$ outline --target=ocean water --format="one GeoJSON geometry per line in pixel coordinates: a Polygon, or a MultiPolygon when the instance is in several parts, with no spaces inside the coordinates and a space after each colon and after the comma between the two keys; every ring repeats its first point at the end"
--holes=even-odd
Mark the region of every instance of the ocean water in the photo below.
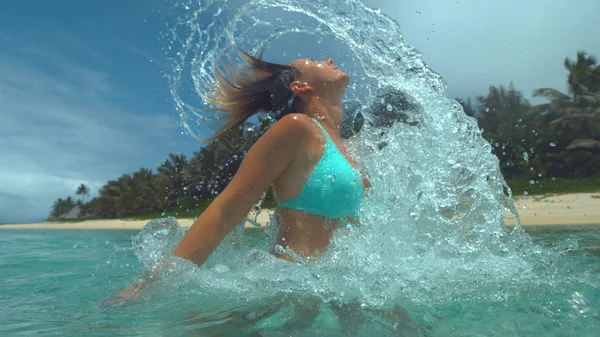
{"type": "Polygon", "coordinates": [[[174,260],[160,280],[131,300],[100,307],[100,302],[162,264],[185,231],[172,219],[154,220],[140,233],[117,231],[3,231],[0,240],[0,298],[2,302],[0,336],[56,335],[83,336],[535,336],[599,336],[600,271],[598,227],[591,226],[578,231],[564,228],[524,231],[519,225],[512,229],[503,227],[507,215],[518,219],[511,192],[501,174],[498,163],[475,120],[465,115],[459,103],[445,96],[445,80],[423,62],[420,53],[403,40],[399,23],[356,0],[205,0],[176,2],[169,14],[174,16],[164,40],[173,70],[168,83],[185,132],[198,139],[215,126],[214,116],[199,112],[204,103],[197,98],[212,88],[215,57],[236,54],[232,43],[253,54],[267,46],[266,59],[284,64],[297,57],[334,58],[340,67],[350,73],[352,81],[345,98],[349,121],[361,114],[365,120],[361,131],[351,142],[353,153],[370,176],[371,188],[361,213],[361,225],[337,231],[330,249],[314,263],[299,265],[277,259],[267,253],[274,228],[263,231],[234,231],[201,269],[186,261],[174,260]],[[395,122],[377,123],[381,119],[395,122]]]}
{"type": "MultiPolygon", "coordinates": [[[[125,306],[99,307],[100,302],[139,277],[144,269],[144,260],[139,254],[140,243],[138,232],[115,230],[3,230],[0,239],[0,304],[0,336],[341,336],[345,334],[341,323],[352,325],[354,336],[597,336],[600,329],[600,248],[600,225],[575,229],[566,226],[532,230],[534,244],[549,250],[552,261],[531,276],[538,281],[519,284],[482,274],[476,283],[463,282],[448,290],[452,298],[446,301],[413,298],[395,311],[387,305],[380,306],[381,311],[372,311],[363,303],[356,306],[368,316],[365,320],[358,319],[352,308],[340,312],[333,309],[337,301],[316,296],[319,291],[295,290],[282,291],[274,296],[269,290],[271,282],[255,285],[253,275],[242,276],[248,262],[259,264],[268,260],[280,268],[264,278],[284,282],[286,273],[312,267],[280,262],[266,254],[269,239],[264,230],[250,230],[234,235],[237,241],[229,241],[221,251],[223,265],[213,260],[208,266],[199,269],[191,267],[187,272],[166,278],[144,293],[138,301],[125,306]],[[218,280],[229,280],[231,289],[255,286],[262,297],[254,298],[243,297],[244,292],[224,292],[218,280]],[[299,331],[303,317],[313,317],[304,310],[307,304],[318,306],[318,314],[304,331],[299,331]],[[385,312],[400,312],[404,314],[387,316],[385,312]],[[287,321],[294,323],[294,327],[284,326],[287,321]]],[[[164,232],[154,230],[145,232],[146,240],[153,238],[164,240],[164,232]]],[[[341,287],[348,280],[336,274],[341,287]]],[[[439,280],[441,287],[448,280],[439,280]]],[[[326,278],[322,269],[321,277],[326,278]]]]}
{"type": "MultiPolygon", "coordinates": [[[[306,317],[315,303],[321,303],[318,317],[305,336],[327,335],[374,336],[396,335],[469,336],[596,336],[600,330],[598,315],[599,280],[597,252],[586,242],[597,239],[590,227],[579,234],[554,232],[529,235],[520,226],[510,229],[503,227],[507,217],[519,220],[511,192],[500,172],[498,158],[491,153],[491,145],[484,139],[475,119],[467,116],[458,102],[446,96],[446,81],[423,61],[420,53],[402,38],[402,24],[357,0],[260,0],[238,1],[210,0],[183,2],[173,14],[177,18],[167,34],[168,54],[172,61],[171,92],[185,132],[200,139],[215,126],[215,116],[200,109],[207,103],[197,99],[212,90],[215,60],[225,57],[236,59],[236,46],[254,55],[265,49],[266,60],[284,64],[296,58],[334,59],[339,67],[350,74],[351,82],[345,94],[346,121],[364,120],[361,131],[349,142],[354,154],[370,177],[371,187],[361,214],[361,226],[337,233],[332,246],[316,264],[298,266],[278,263],[257,251],[237,256],[233,263],[217,254],[206,274],[179,276],[174,281],[191,280],[186,291],[203,296],[209,304],[216,295],[226,309],[238,305],[246,309],[264,307],[264,303],[294,307],[306,317]]],[[[269,335],[302,335],[285,328],[277,329],[278,324],[294,317],[280,314],[264,323],[269,335]]],[[[156,264],[158,253],[149,246],[138,251],[147,268],[156,264]]],[[[225,313],[213,319],[216,329],[226,327],[225,321],[242,322],[225,313]]],[[[265,311],[249,309],[253,317],[265,311]]]]}

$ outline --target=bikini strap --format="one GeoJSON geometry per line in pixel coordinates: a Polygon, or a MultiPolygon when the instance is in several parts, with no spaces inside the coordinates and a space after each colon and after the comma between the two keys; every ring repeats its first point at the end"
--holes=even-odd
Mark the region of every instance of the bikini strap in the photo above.
{"type": "Polygon", "coordinates": [[[322,131],[324,133],[327,142],[331,142],[332,141],[330,137],[324,128],[315,118],[311,117],[311,118],[317,125],[322,131]]]}

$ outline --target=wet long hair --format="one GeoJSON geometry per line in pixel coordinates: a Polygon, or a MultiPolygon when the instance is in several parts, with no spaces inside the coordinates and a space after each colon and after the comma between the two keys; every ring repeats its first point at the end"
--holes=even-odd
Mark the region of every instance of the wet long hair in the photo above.
{"type": "Polygon", "coordinates": [[[211,111],[225,113],[222,117],[217,118],[226,120],[224,126],[208,139],[216,139],[221,137],[242,124],[252,116],[260,112],[272,112],[277,120],[292,112],[302,113],[304,109],[300,98],[291,91],[290,84],[299,78],[301,71],[293,66],[270,63],[262,60],[263,51],[256,57],[252,56],[238,48],[244,62],[243,64],[235,64],[231,62],[227,64],[214,64],[216,85],[214,90],[204,99],[215,107],[211,111]]]}

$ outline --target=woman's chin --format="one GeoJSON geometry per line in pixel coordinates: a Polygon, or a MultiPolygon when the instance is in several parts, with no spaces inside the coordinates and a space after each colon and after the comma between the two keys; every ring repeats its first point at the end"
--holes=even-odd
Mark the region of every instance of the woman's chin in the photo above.
{"type": "Polygon", "coordinates": [[[344,86],[347,86],[349,84],[350,80],[350,76],[349,74],[344,72],[340,72],[339,76],[338,74],[339,80],[344,86]]]}

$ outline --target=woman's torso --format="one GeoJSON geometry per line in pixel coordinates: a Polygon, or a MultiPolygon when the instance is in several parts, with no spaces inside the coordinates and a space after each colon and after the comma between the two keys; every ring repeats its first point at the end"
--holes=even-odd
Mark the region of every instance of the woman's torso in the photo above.
{"type": "MultiPolygon", "coordinates": [[[[339,151],[337,161],[343,160],[347,162],[346,167],[334,168],[341,171],[353,171],[359,183],[360,198],[362,199],[363,186],[367,186],[366,179],[362,178],[356,169],[357,165],[349,155],[344,143],[339,136],[332,137],[330,133],[324,134],[327,130],[315,123],[311,123],[311,133],[315,135],[307,142],[304,150],[289,165],[273,184],[276,200],[284,203],[302,197],[306,197],[305,185],[315,174],[322,174],[322,172],[314,172],[315,168],[322,169],[323,163],[319,164],[328,150],[331,157],[331,152],[339,151]],[[343,158],[339,157],[339,153],[343,158]]],[[[310,260],[326,250],[329,245],[335,229],[340,225],[341,219],[337,216],[333,218],[315,214],[320,212],[303,211],[287,208],[278,208],[276,214],[276,220],[279,227],[278,235],[273,253],[277,256],[286,260],[299,262],[297,259],[310,260]],[[281,254],[281,248],[288,252],[281,254]]],[[[327,204],[328,200],[318,200],[318,196],[314,198],[319,203],[327,204]]],[[[339,174],[352,175],[352,172],[341,172],[339,174]]],[[[332,176],[335,181],[336,176],[335,171],[332,176]]],[[[344,198],[338,195],[332,198],[344,198]]]]}

